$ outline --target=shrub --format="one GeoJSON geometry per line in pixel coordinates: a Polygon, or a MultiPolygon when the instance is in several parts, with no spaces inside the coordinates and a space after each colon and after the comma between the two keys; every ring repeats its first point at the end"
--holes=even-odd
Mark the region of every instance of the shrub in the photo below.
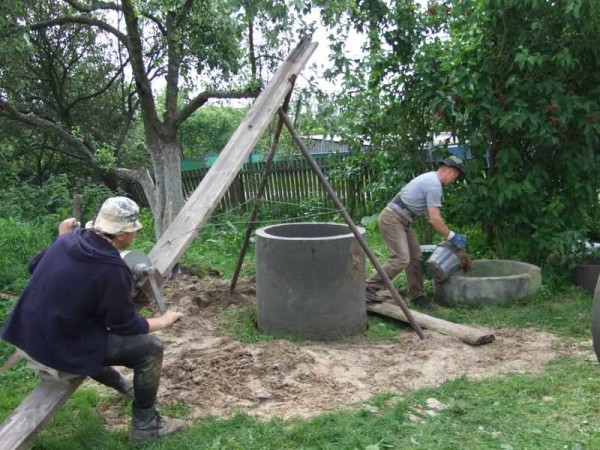
{"type": "Polygon", "coordinates": [[[20,292],[27,284],[29,277],[27,266],[30,259],[39,251],[50,244],[56,233],[58,222],[54,221],[53,216],[48,216],[45,221],[39,220],[34,223],[30,223],[9,219],[0,219],[0,289],[16,292],[20,292]]]}

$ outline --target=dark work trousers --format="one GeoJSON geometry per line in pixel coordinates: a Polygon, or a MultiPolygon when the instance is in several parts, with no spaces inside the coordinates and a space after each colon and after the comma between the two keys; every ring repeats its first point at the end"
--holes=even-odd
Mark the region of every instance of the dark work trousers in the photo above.
{"type": "Polygon", "coordinates": [[[122,384],[123,380],[121,374],[111,366],[123,366],[134,370],[133,384],[134,388],[134,408],[144,409],[153,407],[155,403],[160,380],[163,356],[163,347],[161,341],[156,336],[149,334],[122,336],[110,333],[108,337],[107,352],[104,362],[103,372],[98,376],[92,378],[100,383],[122,392],[122,384]]]}

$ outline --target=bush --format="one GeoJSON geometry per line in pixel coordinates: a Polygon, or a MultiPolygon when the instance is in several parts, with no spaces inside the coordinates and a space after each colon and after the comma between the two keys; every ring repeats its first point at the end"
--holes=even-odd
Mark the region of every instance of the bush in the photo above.
{"type": "Polygon", "coordinates": [[[20,292],[27,284],[29,277],[27,266],[30,259],[39,251],[49,245],[56,234],[58,222],[54,221],[52,216],[48,216],[46,221],[39,220],[34,223],[28,223],[11,219],[0,219],[0,289],[16,292],[20,292]]]}
{"type": "Polygon", "coordinates": [[[9,291],[19,292],[26,286],[29,276],[27,265],[30,259],[39,251],[49,245],[56,236],[59,223],[64,219],[72,215],[72,191],[82,193],[85,202],[82,220],[88,220],[94,217],[102,202],[108,197],[114,195],[108,188],[90,183],[72,185],[65,175],[58,175],[47,181],[43,187],[26,184],[0,191],[0,216],[7,219],[0,219],[0,288],[9,291]]]}

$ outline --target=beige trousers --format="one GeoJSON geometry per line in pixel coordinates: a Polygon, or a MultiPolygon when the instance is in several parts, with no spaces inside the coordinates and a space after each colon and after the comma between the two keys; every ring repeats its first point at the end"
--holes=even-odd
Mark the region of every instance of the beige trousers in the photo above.
{"type": "MultiPolygon", "coordinates": [[[[420,246],[415,234],[408,223],[401,219],[395,212],[385,209],[380,214],[378,219],[379,229],[390,254],[390,258],[383,266],[383,270],[392,281],[405,268],[408,285],[408,299],[413,300],[424,294],[423,289],[422,262],[422,254],[420,246]]],[[[376,271],[366,282],[367,286],[378,290],[386,288],[382,278],[376,271]]]]}

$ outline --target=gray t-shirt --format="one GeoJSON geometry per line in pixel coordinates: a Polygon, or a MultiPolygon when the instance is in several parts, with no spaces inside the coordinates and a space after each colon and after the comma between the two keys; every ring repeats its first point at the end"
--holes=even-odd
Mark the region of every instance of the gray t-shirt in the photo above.
{"type": "Polygon", "coordinates": [[[418,176],[413,179],[403,187],[390,203],[399,204],[399,200],[405,204],[414,214],[419,215],[423,214],[430,207],[441,207],[443,194],[441,182],[439,180],[435,171],[431,171],[418,176]]]}

